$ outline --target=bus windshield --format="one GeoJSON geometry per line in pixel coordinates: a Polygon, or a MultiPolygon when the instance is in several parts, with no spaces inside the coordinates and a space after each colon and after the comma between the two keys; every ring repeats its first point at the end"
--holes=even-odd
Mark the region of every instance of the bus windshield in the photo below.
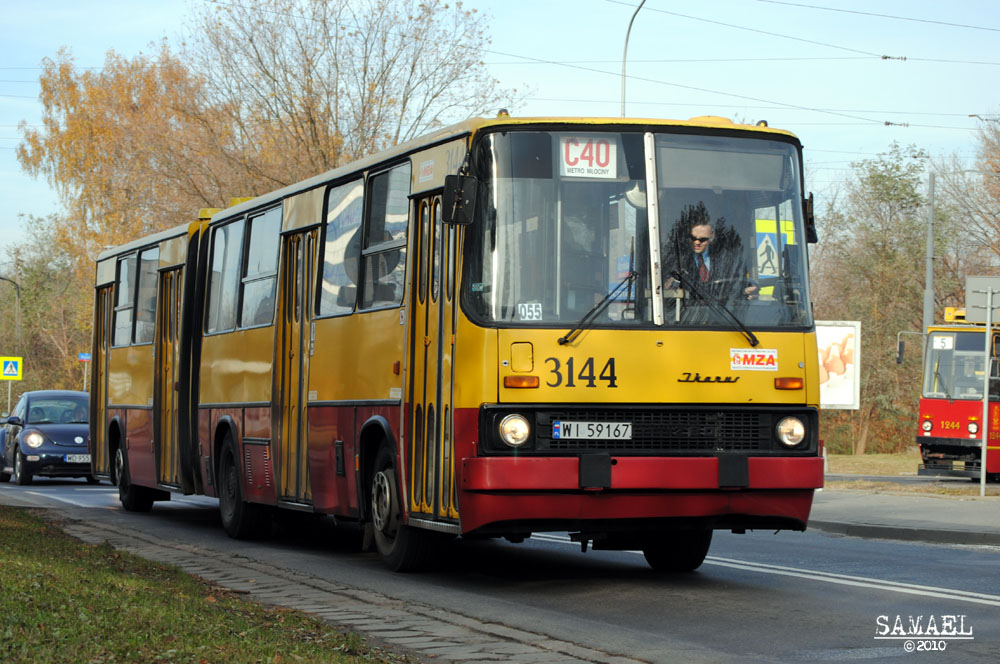
{"type": "MultiPolygon", "coordinates": [[[[934,331],[929,334],[925,358],[922,395],[926,398],[937,398],[978,400],[983,398],[984,374],[984,339],[982,331],[934,331]]],[[[996,380],[991,380],[991,397],[996,396],[997,389],[996,380]]]]}
{"type": "Polygon", "coordinates": [[[662,326],[733,329],[734,324],[762,328],[802,328],[810,325],[798,155],[794,144],[766,138],[657,133],[649,149],[642,132],[508,131],[486,135],[474,149],[473,164],[481,183],[476,220],[471,230],[472,249],[464,283],[464,300],[472,317],[485,323],[551,327],[572,326],[585,317],[593,327],[653,327],[656,323],[652,307],[654,262],[657,257],[663,307],[662,326]],[[647,148],[654,154],[656,174],[647,173],[647,148]],[[649,204],[648,182],[656,182],[656,200],[649,204]],[[653,238],[649,226],[659,229],[653,238]]]}

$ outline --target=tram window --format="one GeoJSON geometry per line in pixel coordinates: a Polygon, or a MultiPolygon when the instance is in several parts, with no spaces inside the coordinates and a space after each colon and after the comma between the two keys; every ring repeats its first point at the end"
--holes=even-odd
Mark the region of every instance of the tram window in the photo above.
{"type": "Polygon", "coordinates": [[[323,276],[318,309],[319,315],[333,315],[353,312],[357,294],[358,270],[360,247],[360,232],[363,209],[363,185],[361,179],[332,188],[328,194],[323,254],[323,276]]]}
{"type": "Polygon", "coordinates": [[[132,254],[118,259],[118,277],[116,285],[116,297],[114,317],[114,323],[113,346],[127,346],[131,341],[136,272],[136,255],[132,254]]]}
{"type": "Polygon", "coordinates": [[[270,324],[273,319],[278,252],[281,218],[281,208],[277,207],[250,219],[248,248],[246,266],[243,271],[242,290],[241,326],[246,327],[270,324]]]}
{"type": "Polygon", "coordinates": [[[212,240],[213,244],[211,257],[209,301],[206,331],[210,333],[235,329],[236,313],[237,287],[239,283],[239,265],[242,248],[243,224],[242,220],[218,227],[214,231],[212,240]]]}
{"type": "Polygon", "coordinates": [[[365,309],[398,306],[402,300],[404,288],[406,241],[409,207],[410,164],[406,163],[393,169],[370,178],[370,191],[371,201],[365,236],[365,247],[362,253],[364,282],[362,292],[361,308],[365,309]]]}
{"type": "Polygon", "coordinates": [[[151,343],[154,339],[156,312],[156,304],[159,258],[159,248],[153,248],[139,253],[137,288],[137,297],[135,309],[135,325],[134,342],[138,344],[151,343]]]}

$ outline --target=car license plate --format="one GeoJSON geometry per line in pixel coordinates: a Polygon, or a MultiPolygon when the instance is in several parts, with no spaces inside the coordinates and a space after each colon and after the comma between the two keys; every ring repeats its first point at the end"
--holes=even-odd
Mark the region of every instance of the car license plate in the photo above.
{"type": "Polygon", "coordinates": [[[90,454],[69,454],[64,456],[67,463],[90,463],[90,454]]]}
{"type": "Polygon", "coordinates": [[[597,422],[575,421],[554,421],[552,435],[553,439],[577,439],[590,440],[599,439],[622,440],[632,440],[632,424],[624,422],[597,422]]]}

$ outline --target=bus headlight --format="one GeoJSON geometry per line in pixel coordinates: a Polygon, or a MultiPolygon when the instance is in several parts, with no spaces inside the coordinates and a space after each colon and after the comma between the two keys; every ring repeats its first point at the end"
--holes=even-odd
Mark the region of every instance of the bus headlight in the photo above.
{"type": "Polygon", "coordinates": [[[979,426],[977,422],[968,422],[967,429],[970,434],[977,434],[979,430],[979,426]]]}
{"type": "Polygon", "coordinates": [[[805,437],[805,425],[799,418],[790,416],[782,419],[778,424],[776,428],[777,437],[782,444],[788,447],[794,447],[801,443],[805,437]]]}
{"type": "Polygon", "coordinates": [[[23,439],[26,445],[32,448],[37,448],[41,447],[44,441],[42,434],[36,431],[31,431],[25,435],[23,439]]]}
{"type": "Polygon", "coordinates": [[[924,432],[928,432],[932,430],[933,424],[931,420],[924,420],[921,424],[921,428],[924,432]]]}
{"type": "Polygon", "coordinates": [[[499,434],[502,441],[509,446],[516,448],[521,446],[528,440],[530,433],[530,425],[527,419],[523,416],[519,414],[511,414],[503,418],[499,425],[499,434]]]}

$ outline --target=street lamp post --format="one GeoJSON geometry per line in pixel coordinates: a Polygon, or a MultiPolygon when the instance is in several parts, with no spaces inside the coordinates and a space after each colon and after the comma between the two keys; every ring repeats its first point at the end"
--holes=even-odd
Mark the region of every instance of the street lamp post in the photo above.
{"type": "Polygon", "coordinates": [[[625,99],[626,77],[626,62],[628,43],[632,25],[636,16],[644,4],[646,0],[642,0],[631,17],[626,34],[622,62],[621,85],[621,116],[625,118],[625,99]]]}

